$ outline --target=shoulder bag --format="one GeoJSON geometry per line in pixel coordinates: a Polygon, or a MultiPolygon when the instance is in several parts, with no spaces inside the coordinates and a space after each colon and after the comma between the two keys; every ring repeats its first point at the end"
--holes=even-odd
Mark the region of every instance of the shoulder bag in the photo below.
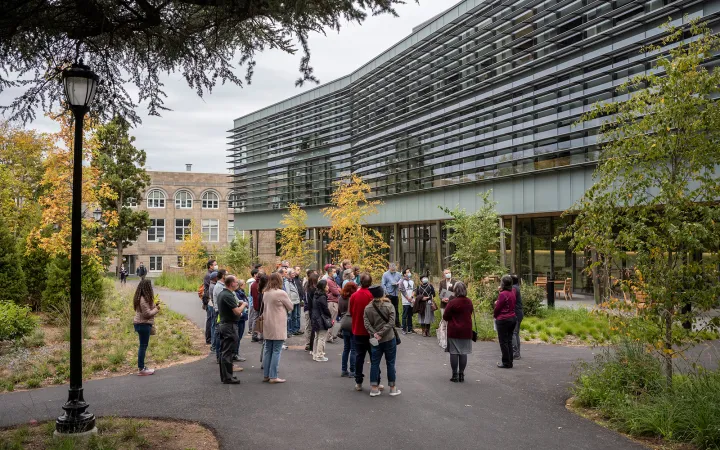
{"type": "Polygon", "coordinates": [[[478,336],[477,332],[475,331],[476,325],[474,310],[474,304],[473,306],[473,323],[472,336],[472,340],[473,342],[477,342],[478,336]]]}
{"type": "MultiPolygon", "coordinates": [[[[263,332],[264,316],[263,318],[264,310],[264,302],[261,302],[260,311],[258,312],[258,316],[255,323],[254,331],[259,334],[262,334],[263,332]]],[[[259,300],[263,299],[262,298],[261,296],[259,300]]]]}
{"type": "Polygon", "coordinates": [[[352,319],[350,313],[348,312],[343,315],[340,321],[340,326],[341,330],[351,332],[352,330],[352,319]]]}
{"type": "MultiPolygon", "coordinates": [[[[384,315],[373,301],[372,303],[374,308],[386,324],[389,323],[389,318],[384,315]]],[[[396,345],[400,345],[401,344],[401,340],[394,326],[392,326],[392,328],[396,341],[396,345]]]]}

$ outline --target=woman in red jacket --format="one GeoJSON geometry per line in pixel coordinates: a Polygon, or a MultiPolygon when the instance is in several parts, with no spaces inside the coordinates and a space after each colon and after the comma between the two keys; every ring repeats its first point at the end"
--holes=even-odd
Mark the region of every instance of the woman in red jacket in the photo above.
{"type": "Polygon", "coordinates": [[[467,355],[472,353],[472,323],[473,305],[471,300],[467,296],[467,289],[463,282],[457,282],[454,287],[454,297],[448,302],[443,314],[443,320],[447,322],[447,341],[446,352],[450,352],[450,359],[452,371],[452,375],[451,382],[464,382],[464,373],[467,363],[467,355]]]}
{"type": "Polygon", "coordinates": [[[515,307],[516,299],[512,284],[513,284],[511,275],[504,275],[501,280],[501,290],[494,308],[494,317],[502,355],[502,362],[497,363],[498,368],[513,368],[513,360],[512,339],[516,321],[515,307]]]}

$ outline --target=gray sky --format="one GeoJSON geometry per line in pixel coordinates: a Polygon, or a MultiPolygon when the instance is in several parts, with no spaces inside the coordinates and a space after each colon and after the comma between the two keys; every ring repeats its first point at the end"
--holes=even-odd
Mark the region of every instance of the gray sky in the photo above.
{"type": "MultiPolygon", "coordinates": [[[[299,74],[298,69],[300,54],[293,56],[277,51],[268,51],[258,57],[252,84],[242,88],[232,85],[218,86],[202,100],[191,90],[180,75],[174,74],[165,78],[165,92],[169,95],[164,104],[174,111],[162,112],[162,117],[149,117],[141,106],[140,113],[143,123],[131,131],[137,139],[135,144],[146,151],[148,158],[147,167],[152,170],[183,171],[186,163],[192,163],[194,172],[227,172],[227,130],[231,129],[234,119],[315,87],[308,83],[302,88],[295,88],[294,83],[299,74]]],[[[321,83],[329,82],[352,72],[410,34],[412,28],[456,4],[459,0],[421,0],[419,5],[412,0],[407,0],[407,4],[396,7],[400,17],[396,18],[389,16],[369,17],[363,25],[349,24],[342,28],[340,33],[332,32],[325,36],[311,36],[310,43],[313,68],[321,83]]],[[[57,131],[56,124],[42,116],[27,127],[50,132],[57,131]]],[[[7,91],[0,98],[2,104],[8,104],[7,91]]]]}

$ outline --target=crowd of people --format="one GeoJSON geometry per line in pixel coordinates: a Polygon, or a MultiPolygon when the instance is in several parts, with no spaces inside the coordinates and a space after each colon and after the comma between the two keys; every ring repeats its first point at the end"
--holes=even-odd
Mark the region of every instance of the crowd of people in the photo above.
{"type": "MultiPolygon", "coordinates": [[[[437,331],[438,344],[450,355],[451,382],[463,382],[472,344],[477,338],[474,326],[474,307],[463,282],[453,277],[450,269],[445,269],[436,291],[427,274],[423,274],[416,286],[410,269],[399,272],[395,264],[390,264],[380,283],[373,286],[372,276],[346,260],[337,266],[328,263],[321,274],[311,269],[304,272],[284,261],[269,275],[260,265],[254,267],[247,281],[220,268],[215,260],[210,260],[198,294],[206,311],[205,338],[219,365],[221,382],[228,384],[240,384],[235,372],[244,370],[233,363],[246,361],[241,352],[240,342],[247,331],[251,341],[262,343],[261,359],[264,382],[274,384],[287,382],[279,374],[280,359],[287,339],[292,336],[304,336],[305,348],[315,362],[328,362],[325,345],[343,342],[340,377],[354,378],[356,391],[363,391],[365,359],[370,358],[370,396],[379,396],[386,389],[381,382],[381,363],[384,357],[389,396],[402,394],[396,385],[396,357],[401,338],[396,328],[400,328],[403,335],[416,333],[413,321],[417,313],[422,336],[428,338],[438,310],[440,315],[437,331]],[[302,330],[301,310],[306,324],[302,330]]],[[[502,279],[493,314],[501,350],[501,361],[496,365],[509,370],[520,356],[520,324],[523,317],[518,276],[506,275],[502,279]]],[[[159,307],[154,301],[151,281],[143,279],[138,286],[134,298],[136,314],[134,322],[139,338],[138,365],[139,375],[151,375],[155,372],[144,365],[145,354],[159,307]]]]}

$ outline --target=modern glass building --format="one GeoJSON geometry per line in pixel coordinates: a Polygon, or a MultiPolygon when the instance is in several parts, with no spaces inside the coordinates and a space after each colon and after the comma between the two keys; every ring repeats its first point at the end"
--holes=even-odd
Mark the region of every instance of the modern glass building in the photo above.
{"type": "Polygon", "coordinates": [[[480,203],[477,193],[490,190],[507,227],[512,229],[512,238],[503,244],[505,264],[528,280],[550,273],[556,278],[571,278],[575,289],[590,289],[590,279],[584,272],[589,255],[569,251],[567,243],[552,240],[568,221],[559,215],[579,199],[592,182],[592,172],[598,158],[597,135],[599,120],[576,125],[577,119],[595,103],[623,99],[614,90],[631,76],[649,71],[657,53],[640,52],[643,46],[656,42],[664,35],[659,26],[671,16],[677,26],[699,16],[716,28],[720,19],[720,1],[674,0],[466,0],[414,29],[412,34],[348,76],[235,120],[230,139],[236,201],[236,227],[254,232],[257,247],[269,248],[287,203],[297,203],[307,208],[312,237],[318,236],[319,264],[329,259],[319,230],[328,225],[320,210],[329,203],[334,182],[355,172],[372,186],[372,196],[385,202],[370,223],[381,228],[391,246],[391,260],[437,275],[453,251],[445,244],[444,215],[439,206],[475,209],[480,203]]]}

